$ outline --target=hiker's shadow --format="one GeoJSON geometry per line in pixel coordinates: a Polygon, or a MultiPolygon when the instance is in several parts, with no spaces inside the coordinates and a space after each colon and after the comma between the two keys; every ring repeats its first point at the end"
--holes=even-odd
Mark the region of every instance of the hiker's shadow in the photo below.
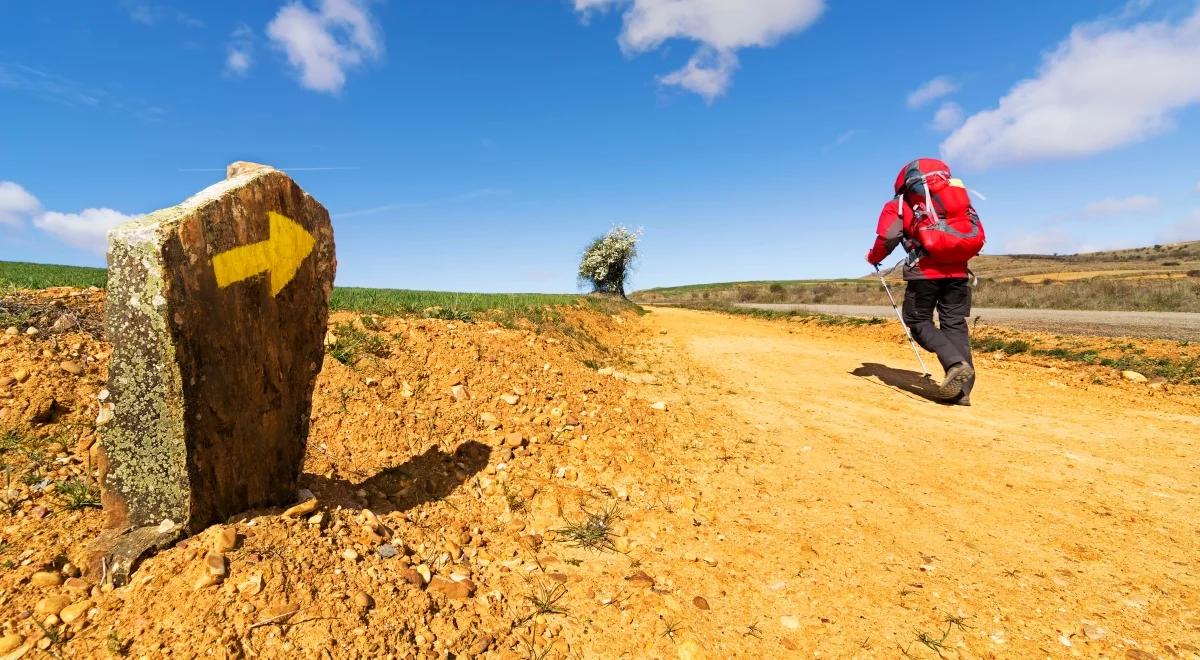
{"type": "Polygon", "coordinates": [[[866,378],[873,376],[889,386],[898,388],[925,399],[940,403],[947,403],[938,397],[939,383],[929,377],[914,371],[893,368],[882,364],[874,363],[864,363],[850,373],[853,375],[866,378]]]}
{"type": "Polygon", "coordinates": [[[321,475],[305,474],[301,480],[302,485],[308,487],[321,502],[328,505],[340,505],[350,508],[360,508],[364,505],[379,515],[396,511],[406,511],[425,503],[442,499],[486,467],[492,450],[488,445],[473,440],[462,443],[450,454],[435,446],[395,467],[385,469],[361,481],[353,481],[341,478],[329,478],[321,475]]]}

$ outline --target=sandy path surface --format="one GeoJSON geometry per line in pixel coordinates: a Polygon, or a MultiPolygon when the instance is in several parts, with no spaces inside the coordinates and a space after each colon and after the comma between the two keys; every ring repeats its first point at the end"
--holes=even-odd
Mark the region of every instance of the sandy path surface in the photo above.
{"type": "Polygon", "coordinates": [[[906,345],[844,330],[657,307],[645,319],[660,332],[653,343],[655,370],[676,372],[671,409],[712,421],[727,448],[718,465],[696,467],[704,501],[714,509],[712,525],[697,533],[717,533],[719,566],[707,591],[723,594],[707,622],[689,621],[692,631],[712,653],[736,654],[895,657],[945,657],[1200,657],[1200,406],[1195,399],[1124,384],[1099,386],[1051,368],[981,359],[974,408],[940,406],[864,373],[864,362],[911,368],[906,345]]]}
{"type": "MultiPolygon", "coordinates": [[[[1075,334],[1140,337],[1189,340],[1200,340],[1200,313],[1176,312],[1147,312],[989,308],[975,308],[971,318],[978,318],[980,323],[991,325],[1001,325],[1024,329],[1075,334]]],[[[739,307],[781,311],[806,310],[823,313],[870,317],[891,317],[895,314],[891,307],[866,305],[821,305],[742,303],[739,307]]]]}

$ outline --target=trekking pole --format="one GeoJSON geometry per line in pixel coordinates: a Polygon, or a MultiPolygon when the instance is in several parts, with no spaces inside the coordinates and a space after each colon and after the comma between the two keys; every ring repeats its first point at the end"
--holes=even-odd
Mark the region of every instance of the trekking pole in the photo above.
{"type": "Polygon", "coordinates": [[[884,276],[884,272],[880,271],[878,264],[873,265],[885,290],[898,319],[904,331],[912,349],[921,367],[924,376],[929,377],[930,375],[921,356],[915,341],[909,328],[904,321],[901,313],[897,306],[895,299],[888,284],[887,284],[884,276]]]}

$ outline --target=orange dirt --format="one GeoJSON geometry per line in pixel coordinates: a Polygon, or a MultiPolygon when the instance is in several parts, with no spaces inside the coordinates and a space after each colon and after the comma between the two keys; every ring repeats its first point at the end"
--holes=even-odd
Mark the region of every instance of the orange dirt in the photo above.
{"type": "MultiPolygon", "coordinates": [[[[1199,410],[1194,387],[1135,384],[1033,359],[981,360],[975,408],[944,408],[862,373],[863,362],[907,368],[912,358],[891,328],[827,328],[807,323],[771,322],[682,310],[653,310],[647,317],[607,317],[581,307],[539,330],[423,319],[368,319],[369,331],[385,339],[388,353],[346,366],[327,356],[317,389],[303,485],[317,496],[316,509],[289,519],[278,510],[252,511],[226,524],[238,535],[223,583],[197,587],[205,558],[222,530],[214,528],[143,563],[128,586],[113,590],[75,581],[52,586],[101,528],[99,509],[67,510],[54,492],[35,492],[19,478],[31,469],[56,481],[85,473],[108,349],[102,341],[72,330],[0,339],[0,379],[22,369],[32,375],[0,388],[0,431],[14,429],[30,441],[0,455],[13,469],[14,508],[0,510],[0,642],[32,656],[43,646],[64,657],[92,657],[118,650],[136,657],[749,657],[796,655],[937,657],[917,636],[945,645],[942,654],[968,657],[1050,655],[1193,657],[1200,652],[1200,581],[1195,568],[1199,410]],[[558,530],[582,519],[581,508],[618,511],[602,550],[575,549],[558,530]],[[29,412],[50,396],[57,402],[49,420],[31,425],[29,412]],[[88,600],[81,614],[51,611],[88,600]],[[78,376],[62,369],[64,359],[85,366],[78,376]],[[384,558],[377,551],[389,540],[398,555],[384,558]]],[[[893,382],[904,374],[867,367],[893,382]]]]}

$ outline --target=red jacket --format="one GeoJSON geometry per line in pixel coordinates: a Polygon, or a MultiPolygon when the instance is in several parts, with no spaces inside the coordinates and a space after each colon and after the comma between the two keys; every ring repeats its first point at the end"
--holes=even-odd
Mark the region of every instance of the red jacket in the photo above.
{"type": "MultiPolygon", "coordinates": [[[[899,244],[903,243],[906,252],[920,254],[921,247],[913,240],[909,238],[913,219],[912,209],[906,204],[903,205],[903,220],[897,212],[897,200],[893,199],[885,204],[879,218],[875,242],[867,255],[867,261],[873,264],[878,264],[885,260],[899,244]]],[[[906,264],[903,269],[903,279],[907,281],[952,278],[968,278],[968,262],[937,262],[927,256],[922,256],[913,264],[906,264]]]]}

